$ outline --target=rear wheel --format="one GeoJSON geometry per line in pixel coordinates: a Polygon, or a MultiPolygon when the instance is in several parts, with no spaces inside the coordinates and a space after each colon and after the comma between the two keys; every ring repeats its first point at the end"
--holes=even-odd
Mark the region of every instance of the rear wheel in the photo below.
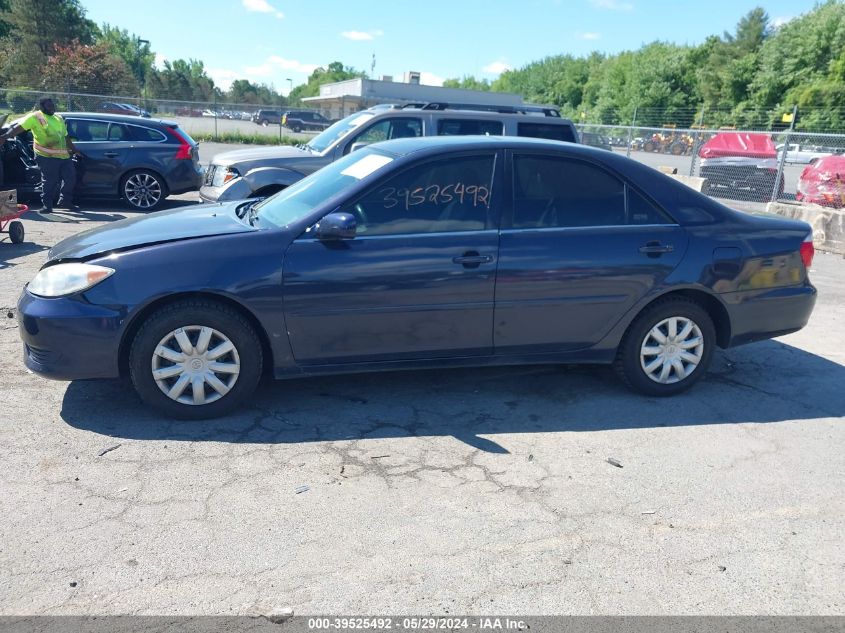
{"type": "Polygon", "coordinates": [[[136,210],[145,211],[153,210],[159,206],[167,196],[167,188],[161,176],[150,171],[140,170],[127,174],[123,179],[121,185],[121,193],[127,205],[136,210]]]}
{"type": "Polygon", "coordinates": [[[291,128],[294,133],[300,133],[302,130],[302,126],[299,124],[293,124],[291,128]]]}
{"type": "Polygon", "coordinates": [[[132,342],[129,360],[131,379],[136,390],[144,402],[171,417],[186,419],[205,419],[223,415],[231,411],[253,392],[260,378],[262,366],[262,348],[254,328],[241,314],[228,306],[207,300],[183,300],[162,308],[145,321],[132,342]]]}
{"type": "Polygon", "coordinates": [[[680,297],[671,297],[648,306],[629,327],[618,350],[614,368],[624,383],[633,390],[652,396],[668,396],[683,392],[704,376],[710,363],[715,343],[715,329],[709,314],[698,304],[691,300],[680,297]]]}

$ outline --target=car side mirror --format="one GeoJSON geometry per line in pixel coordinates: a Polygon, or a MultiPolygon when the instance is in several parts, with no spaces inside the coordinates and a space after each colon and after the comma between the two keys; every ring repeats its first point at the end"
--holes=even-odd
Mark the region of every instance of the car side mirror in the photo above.
{"type": "Polygon", "coordinates": [[[318,222],[315,228],[315,237],[322,241],[328,241],[346,239],[351,239],[355,237],[357,228],[357,223],[355,218],[352,214],[343,212],[337,212],[326,215],[318,222]]]}
{"type": "Polygon", "coordinates": [[[358,150],[369,145],[371,143],[367,142],[359,141],[353,143],[350,150],[350,153],[358,150]]]}

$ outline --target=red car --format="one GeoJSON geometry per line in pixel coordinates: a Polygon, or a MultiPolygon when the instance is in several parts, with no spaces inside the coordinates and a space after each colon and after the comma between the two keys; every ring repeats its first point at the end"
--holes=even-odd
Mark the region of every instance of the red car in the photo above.
{"type": "MultiPolygon", "coordinates": [[[[769,135],[760,133],[732,132],[718,132],[700,148],[698,154],[701,159],[700,176],[707,179],[705,193],[719,196],[721,192],[730,197],[740,196],[758,200],[770,200],[774,191],[778,168],[777,150],[769,135]]],[[[782,174],[776,191],[779,198],[784,192],[784,179],[782,174]]]]}
{"type": "Polygon", "coordinates": [[[796,197],[798,201],[813,203],[829,207],[838,208],[845,207],[845,156],[834,155],[821,158],[804,169],[800,177],[797,187],[796,197]]]}

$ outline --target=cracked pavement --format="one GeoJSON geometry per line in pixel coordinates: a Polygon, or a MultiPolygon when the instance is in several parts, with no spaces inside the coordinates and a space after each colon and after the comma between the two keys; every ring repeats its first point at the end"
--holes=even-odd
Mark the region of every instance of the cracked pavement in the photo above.
{"type": "Polygon", "coordinates": [[[256,614],[290,606],[298,614],[498,613],[547,614],[843,614],[845,497],[845,259],[818,253],[811,276],[821,293],[809,327],[784,338],[716,353],[711,373],[691,393],[661,401],[626,392],[607,368],[538,366],[369,374],[265,383],[243,411],[222,421],[168,422],[146,409],[123,381],[54,383],[26,372],[12,315],[19,291],[43,262],[46,249],[64,236],[129,213],[116,205],[93,208],[80,223],[50,223],[26,219],[26,244],[0,243],[0,349],[3,355],[0,441],[0,615],[69,614],[256,614]]]}

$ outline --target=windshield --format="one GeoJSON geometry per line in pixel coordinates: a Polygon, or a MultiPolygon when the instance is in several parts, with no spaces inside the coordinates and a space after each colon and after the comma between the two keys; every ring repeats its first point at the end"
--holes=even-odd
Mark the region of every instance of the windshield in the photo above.
{"type": "Polygon", "coordinates": [[[374,117],[376,115],[371,112],[359,112],[351,115],[333,124],[324,131],[312,139],[306,146],[317,152],[322,153],[336,142],[374,117]]]}
{"type": "Polygon", "coordinates": [[[356,183],[388,165],[395,159],[384,153],[368,148],[363,148],[329,165],[255,205],[254,210],[257,216],[261,219],[279,226],[287,226],[306,216],[319,205],[342,192],[356,183]]]}

